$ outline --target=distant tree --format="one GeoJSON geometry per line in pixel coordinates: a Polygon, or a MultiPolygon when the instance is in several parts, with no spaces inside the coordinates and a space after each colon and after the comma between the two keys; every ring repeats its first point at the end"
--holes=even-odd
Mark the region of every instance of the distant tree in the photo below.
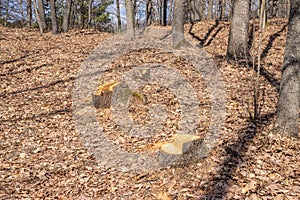
{"type": "Polygon", "coordinates": [[[38,0],[38,14],[40,18],[41,25],[43,30],[46,30],[47,27],[45,13],[44,4],[43,0],[38,0]]]}
{"type": "Polygon", "coordinates": [[[299,137],[299,121],[300,87],[300,28],[300,0],[291,0],[290,15],[288,25],[288,31],[285,51],[284,58],[284,63],[282,71],[282,77],[279,96],[277,115],[277,120],[276,124],[281,134],[292,137],[299,137]]]}
{"type": "Polygon", "coordinates": [[[122,27],[121,19],[120,8],[120,4],[119,0],[116,0],[116,4],[117,14],[117,24],[118,22],[117,26],[119,33],[121,30],[121,25],[122,27]]]}
{"type": "Polygon", "coordinates": [[[133,39],[135,35],[134,20],[135,22],[134,17],[134,10],[132,2],[132,0],[126,0],[126,16],[127,24],[126,22],[127,29],[127,33],[129,38],[132,39],[133,39]]]}
{"type": "Polygon", "coordinates": [[[174,0],[174,10],[172,28],[172,33],[173,47],[176,48],[184,39],[184,1],[180,0],[174,0]]]}
{"type": "Polygon", "coordinates": [[[213,19],[213,0],[207,0],[207,19],[213,19]]]}
{"type": "Polygon", "coordinates": [[[88,24],[87,22],[89,28],[91,26],[92,16],[93,4],[93,0],[89,0],[88,9],[88,24]]]}
{"type": "Polygon", "coordinates": [[[167,0],[163,0],[163,26],[166,26],[167,24],[167,15],[168,1],[167,0]]]}
{"type": "Polygon", "coordinates": [[[193,22],[197,21],[202,20],[203,16],[203,9],[205,4],[204,4],[203,0],[191,0],[190,5],[191,6],[190,10],[191,14],[190,13],[191,17],[191,21],[193,22]]]}
{"type": "Polygon", "coordinates": [[[39,27],[40,33],[43,34],[44,32],[44,28],[42,27],[44,27],[40,16],[39,13],[39,12],[36,1],[37,0],[33,0],[33,4],[36,17],[37,22],[39,27]]]}
{"type": "Polygon", "coordinates": [[[151,18],[152,14],[152,1],[150,0],[146,0],[146,26],[150,26],[152,21],[152,16],[151,18]]]}
{"type": "Polygon", "coordinates": [[[58,28],[57,21],[56,11],[55,0],[50,0],[51,19],[52,31],[55,34],[59,33],[58,32],[58,28]]]}
{"type": "Polygon", "coordinates": [[[32,23],[32,1],[31,0],[27,0],[27,27],[31,27],[32,23]]]}
{"type": "Polygon", "coordinates": [[[7,26],[9,17],[9,7],[10,1],[8,0],[6,2],[5,9],[5,13],[4,26],[7,26]]]}
{"type": "Polygon", "coordinates": [[[248,40],[249,36],[248,32],[249,24],[250,0],[234,0],[233,3],[232,17],[231,20],[229,38],[227,50],[227,57],[231,57],[233,58],[240,59],[244,58],[249,55],[248,54],[248,40]]]}
{"type": "Polygon", "coordinates": [[[63,18],[63,22],[62,26],[63,32],[67,32],[69,31],[70,19],[70,13],[72,4],[72,0],[66,0],[66,4],[64,10],[63,18]]]}

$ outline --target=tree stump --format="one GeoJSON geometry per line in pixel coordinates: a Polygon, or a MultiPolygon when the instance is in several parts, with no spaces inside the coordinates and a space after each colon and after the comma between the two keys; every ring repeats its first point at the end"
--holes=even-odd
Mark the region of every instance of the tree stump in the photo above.
{"type": "Polygon", "coordinates": [[[96,109],[101,108],[108,108],[112,105],[111,104],[112,93],[114,89],[119,83],[118,81],[114,81],[112,82],[106,83],[99,86],[96,91],[92,93],[92,100],[93,104],[96,109]]]}

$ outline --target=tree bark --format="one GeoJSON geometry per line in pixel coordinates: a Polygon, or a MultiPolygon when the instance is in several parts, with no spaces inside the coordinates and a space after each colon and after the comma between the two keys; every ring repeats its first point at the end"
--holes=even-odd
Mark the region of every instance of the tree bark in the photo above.
{"type": "Polygon", "coordinates": [[[33,0],[34,12],[35,10],[36,18],[37,22],[39,26],[40,33],[43,34],[44,32],[43,26],[40,18],[39,12],[37,7],[36,0],[33,0]]]}
{"type": "Polygon", "coordinates": [[[27,0],[27,27],[31,27],[32,23],[32,1],[31,0],[27,0]]]}
{"type": "Polygon", "coordinates": [[[9,17],[9,0],[7,0],[5,9],[5,13],[4,26],[7,26],[8,21],[9,17]]]}
{"type": "Polygon", "coordinates": [[[247,57],[248,55],[248,40],[249,36],[248,32],[249,22],[249,12],[250,2],[247,0],[234,0],[233,5],[232,18],[230,26],[230,31],[228,44],[227,53],[227,57],[235,58],[238,59],[242,59],[247,57]]]}
{"type": "Polygon", "coordinates": [[[146,26],[150,26],[152,21],[152,16],[151,18],[152,14],[152,2],[151,0],[147,0],[146,3],[146,26]]]}
{"type": "Polygon", "coordinates": [[[117,21],[118,25],[117,23],[118,27],[117,25],[118,32],[121,32],[121,25],[122,27],[121,19],[120,8],[120,4],[119,0],[116,0],[117,15],[117,21]]]}
{"type": "Polygon", "coordinates": [[[207,13],[207,19],[213,19],[213,0],[208,0],[207,5],[208,7],[207,10],[208,8],[207,13]]]}
{"type": "Polygon", "coordinates": [[[63,21],[62,27],[63,31],[64,32],[68,32],[69,30],[70,14],[72,2],[72,0],[66,0],[66,5],[64,10],[63,21]]]}
{"type": "Polygon", "coordinates": [[[163,23],[163,0],[160,0],[159,3],[159,24],[162,25],[163,23]]]}
{"type": "Polygon", "coordinates": [[[89,0],[88,9],[88,28],[90,28],[92,20],[92,11],[93,7],[92,9],[93,0],[89,0]]]}
{"type": "Polygon", "coordinates": [[[203,3],[202,1],[204,0],[192,0],[191,3],[191,18],[193,22],[202,20],[203,14],[203,3]]]}
{"type": "Polygon", "coordinates": [[[178,45],[180,43],[185,39],[184,36],[184,1],[180,0],[174,0],[174,11],[173,15],[172,32],[173,46],[175,49],[178,45]]]}
{"type": "MultiPolygon", "coordinates": [[[[3,7],[3,3],[2,0],[0,0],[0,9],[3,7]]],[[[3,19],[2,18],[2,14],[1,9],[0,11],[0,19],[3,19]]],[[[1,24],[1,20],[0,21],[0,26],[1,24]]]]}
{"type": "Polygon", "coordinates": [[[43,29],[44,31],[47,27],[45,15],[44,4],[43,0],[38,0],[38,11],[41,23],[43,29]]]}
{"type": "Polygon", "coordinates": [[[168,1],[167,0],[163,0],[163,26],[166,26],[167,24],[167,9],[168,1]]]}
{"type": "Polygon", "coordinates": [[[277,0],[279,1],[278,10],[278,14],[279,16],[277,17],[283,18],[287,18],[288,16],[288,10],[287,6],[288,4],[287,0],[277,0]]]}
{"type": "Polygon", "coordinates": [[[51,17],[52,31],[54,34],[57,34],[58,32],[57,20],[56,11],[55,0],[50,0],[51,17]]]}
{"type": "Polygon", "coordinates": [[[289,21],[288,26],[288,32],[286,46],[284,57],[284,63],[282,71],[282,78],[279,97],[277,115],[277,120],[276,125],[280,133],[287,136],[292,137],[299,137],[299,115],[300,93],[300,28],[300,0],[291,0],[291,4],[289,21]]]}
{"type": "Polygon", "coordinates": [[[135,35],[134,22],[134,14],[132,0],[126,0],[126,14],[127,22],[126,24],[127,28],[127,32],[128,36],[130,39],[134,39],[135,35]]]}

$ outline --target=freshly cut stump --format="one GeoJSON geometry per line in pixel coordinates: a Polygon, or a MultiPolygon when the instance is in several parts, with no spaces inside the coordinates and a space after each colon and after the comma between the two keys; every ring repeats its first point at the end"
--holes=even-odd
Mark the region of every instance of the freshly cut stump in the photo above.
{"type": "Polygon", "coordinates": [[[114,81],[112,82],[106,83],[99,86],[96,91],[92,93],[92,98],[93,104],[96,109],[101,108],[110,108],[111,104],[112,93],[114,89],[119,83],[118,81],[114,81]]]}
{"type": "Polygon", "coordinates": [[[161,165],[172,165],[184,165],[194,163],[206,157],[208,153],[208,149],[202,144],[203,141],[199,136],[187,134],[176,134],[172,143],[163,144],[160,149],[158,153],[158,159],[161,165]]]}

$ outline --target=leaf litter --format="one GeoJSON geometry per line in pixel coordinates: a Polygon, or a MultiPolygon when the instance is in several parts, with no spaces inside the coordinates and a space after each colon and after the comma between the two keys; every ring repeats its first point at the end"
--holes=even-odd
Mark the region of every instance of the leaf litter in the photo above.
{"type": "MultiPolygon", "coordinates": [[[[225,84],[227,105],[227,116],[219,145],[210,153],[209,157],[200,162],[181,167],[169,168],[154,172],[141,173],[121,172],[116,169],[99,165],[97,161],[82,145],[72,117],[72,92],[77,71],[88,53],[100,42],[111,36],[107,34],[87,31],[74,31],[58,35],[46,34],[42,36],[34,29],[11,29],[0,27],[0,61],[1,65],[0,78],[1,82],[0,99],[0,199],[142,199],[215,199],[219,198],[234,199],[297,199],[300,195],[300,149],[299,140],[282,137],[274,133],[273,128],[275,118],[278,93],[276,85],[280,80],[280,70],[282,65],[286,34],[286,20],[276,19],[268,22],[262,45],[263,55],[262,64],[268,76],[261,76],[261,118],[257,124],[253,124],[248,118],[253,110],[253,67],[224,59],[229,29],[229,24],[222,22],[208,34],[215,22],[211,21],[199,22],[192,27],[192,33],[199,38],[205,49],[215,59],[225,84]]],[[[111,65],[120,69],[100,80],[99,84],[116,79],[130,67],[153,61],[176,67],[187,77],[196,91],[202,109],[199,129],[197,134],[204,136],[209,126],[210,99],[204,81],[192,71],[192,67],[181,58],[152,50],[145,50],[125,55],[111,65]]],[[[120,131],[112,129],[107,131],[108,137],[126,151],[139,152],[148,151],[160,142],[169,141],[176,131],[178,102],[172,93],[165,88],[157,85],[148,85],[136,91],[144,96],[148,103],[160,103],[167,106],[169,116],[163,131],[151,138],[141,139],[130,137],[120,131]]],[[[144,124],[150,120],[147,114],[149,107],[137,98],[131,98],[130,105],[131,116],[137,123],[144,124]]],[[[108,126],[112,123],[109,110],[97,110],[98,121],[108,126]]],[[[186,31],[191,28],[187,24],[186,31]]]]}

